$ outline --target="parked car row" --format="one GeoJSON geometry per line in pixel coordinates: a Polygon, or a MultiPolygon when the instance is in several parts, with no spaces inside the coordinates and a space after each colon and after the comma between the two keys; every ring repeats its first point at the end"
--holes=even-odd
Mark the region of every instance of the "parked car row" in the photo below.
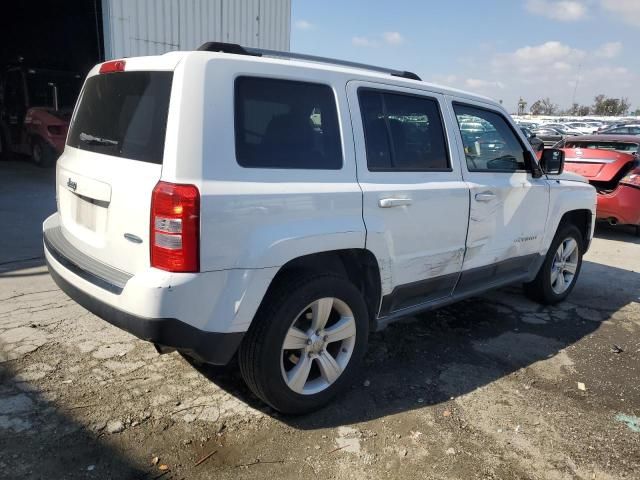
{"type": "Polygon", "coordinates": [[[534,132],[539,129],[548,128],[550,127],[562,131],[567,135],[611,134],[634,135],[640,135],[640,122],[631,120],[623,121],[618,120],[610,121],[595,120],[575,121],[541,121],[515,120],[521,127],[525,127],[534,132]]]}

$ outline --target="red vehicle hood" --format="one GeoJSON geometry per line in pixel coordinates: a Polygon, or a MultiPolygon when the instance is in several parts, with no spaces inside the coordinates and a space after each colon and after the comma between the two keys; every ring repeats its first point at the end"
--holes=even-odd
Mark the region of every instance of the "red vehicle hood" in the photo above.
{"type": "Polygon", "coordinates": [[[619,152],[615,151],[598,149],[572,148],[565,148],[565,170],[582,175],[590,181],[605,182],[613,180],[622,170],[626,172],[631,168],[629,164],[635,162],[636,158],[633,154],[619,152]]]}

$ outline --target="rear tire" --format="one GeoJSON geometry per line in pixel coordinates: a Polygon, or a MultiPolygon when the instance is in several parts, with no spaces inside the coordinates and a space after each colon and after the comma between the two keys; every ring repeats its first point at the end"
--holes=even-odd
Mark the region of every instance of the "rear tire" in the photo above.
{"type": "Polygon", "coordinates": [[[536,277],[532,282],[524,284],[524,292],[531,299],[540,303],[550,305],[556,304],[564,300],[571,292],[575,286],[581,269],[584,244],[582,236],[578,228],[572,224],[561,224],[552,242],[545,259],[536,277]]]}
{"type": "Polygon", "coordinates": [[[5,161],[9,159],[9,145],[4,136],[2,130],[1,125],[0,127],[0,161],[5,161]]]}
{"type": "Polygon", "coordinates": [[[330,274],[291,275],[272,288],[260,307],[240,347],[238,358],[241,373],[245,381],[254,394],[278,411],[287,414],[303,414],[317,410],[328,403],[351,384],[367,346],[369,325],[366,305],[359,290],[345,278],[330,274]]]}
{"type": "Polygon", "coordinates": [[[32,153],[31,157],[34,163],[38,166],[43,168],[47,168],[53,166],[57,159],[57,155],[54,149],[48,144],[41,139],[36,137],[32,141],[32,145],[31,149],[32,153]]]}

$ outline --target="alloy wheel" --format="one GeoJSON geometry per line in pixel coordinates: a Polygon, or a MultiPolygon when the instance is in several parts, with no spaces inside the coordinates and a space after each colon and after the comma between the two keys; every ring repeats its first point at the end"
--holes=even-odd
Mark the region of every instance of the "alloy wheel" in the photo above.
{"type": "Polygon", "coordinates": [[[577,241],[572,237],[568,237],[560,243],[552,261],[550,276],[551,276],[551,289],[558,295],[563,293],[571,286],[574,281],[578,265],[579,253],[579,247],[577,241]]]}
{"type": "Polygon", "coordinates": [[[32,158],[35,164],[39,165],[41,163],[42,159],[42,147],[37,143],[33,145],[32,152],[32,158]]]}
{"type": "Polygon", "coordinates": [[[299,394],[306,395],[317,394],[332,385],[345,370],[352,356],[356,342],[356,324],[353,313],[346,303],[336,298],[328,297],[316,300],[306,307],[294,320],[287,333],[282,346],[281,369],[284,381],[291,390],[299,394]]]}

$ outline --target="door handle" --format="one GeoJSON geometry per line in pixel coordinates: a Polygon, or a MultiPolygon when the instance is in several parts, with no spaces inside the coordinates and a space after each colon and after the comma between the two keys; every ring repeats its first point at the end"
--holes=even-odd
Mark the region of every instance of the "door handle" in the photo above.
{"type": "Polygon", "coordinates": [[[410,205],[413,201],[409,198],[381,198],[378,203],[380,208],[387,208],[410,205]]]}
{"type": "Polygon", "coordinates": [[[485,192],[483,193],[477,193],[475,196],[476,201],[483,202],[488,202],[496,198],[495,194],[491,192],[485,192]]]}

